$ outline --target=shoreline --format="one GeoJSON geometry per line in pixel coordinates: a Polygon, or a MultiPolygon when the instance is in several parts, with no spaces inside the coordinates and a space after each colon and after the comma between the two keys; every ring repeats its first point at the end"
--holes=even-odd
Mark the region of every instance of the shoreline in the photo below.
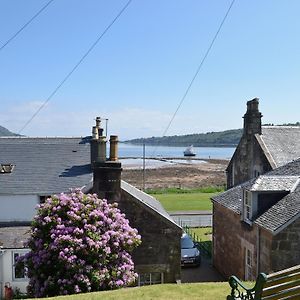
{"type": "Polygon", "coordinates": [[[212,186],[212,185],[219,186],[224,186],[226,183],[226,175],[225,171],[228,164],[229,160],[219,159],[201,159],[205,163],[185,164],[180,163],[166,164],[161,167],[153,166],[150,168],[145,168],[145,172],[141,167],[134,167],[134,168],[123,165],[122,178],[124,180],[136,187],[140,189],[152,189],[175,188],[194,188],[212,186]]]}
{"type": "Polygon", "coordinates": [[[228,160],[224,159],[208,158],[193,158],[171,157],[145,157],[145,159],[140,157],[122,157],[118,159],[122,164],[123,169],[129,169],[133,170],[135,169],[139,170],[143,168],[145,162],[145,169],[151,169],[164,168],[178,166],[182,165],[187,166],[197,166],[201,164],[207,164],[205,163],[214,164],[228,164],[228,160]]]}

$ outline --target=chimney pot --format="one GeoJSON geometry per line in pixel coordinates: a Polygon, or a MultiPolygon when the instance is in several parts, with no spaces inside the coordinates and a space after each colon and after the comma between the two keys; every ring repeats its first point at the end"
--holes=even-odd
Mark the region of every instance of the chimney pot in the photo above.
{"type": "Polygon", "coordinates": [[[92,129],[91,151],[91,161],[92,167],[96,162],[101,162],[101,163],[106,161],[106,138],[103,134],[103,130],[104,129],[100,128],[101,121],[100,117],[96,117],[96,126],[93,126],[92,129]]]}
{"type": "Polygon", "coordinates": [[[109,160],[112,161],[118,161],[118,136],[114,135],[111,135],[110,138],[110,156],[109,160]]]}
{"type": "Polygon", "coordinates": [[[258,111],[259,102],[259,98],[255,98],[247,102],[247,111],[258,111]]]}
{"type": "Polygon", "coordinates": [[[98,127],[97,126],[93,126],[92,131],[92,138],[95,139],[99,139],[98,127]]]}
{"type": "Polygon", "coordinates": [[[105,162],[106,160],[106,137],[104,136],[100,136],[98,141],[97,142],[98,145],[97,150],[98,150],[97,153],[96,162],[105,162]]]}
{"type": "Polygon", "coordinates": [[[100,117],[96,117],[96,127],[99,128],[100,128],[101,120],[101,118],[100,117]]]}

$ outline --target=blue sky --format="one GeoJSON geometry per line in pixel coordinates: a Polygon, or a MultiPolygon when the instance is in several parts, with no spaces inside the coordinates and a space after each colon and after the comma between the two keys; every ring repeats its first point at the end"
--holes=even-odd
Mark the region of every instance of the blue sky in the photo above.
{"type": "MultiPolygon", "coordinates": [[[[109,134],[118,134],[121,139],[162,135],[210,43],[231,1],[227,0],[147,0],[133,0],[128,8],[66,83],[22,133],[31,136],[88,136],[96,115],[109,119],[109,134]]],[[[242,117],[246,109],[246,101],[256,97],[260,97],[260,109],[263,114],[263,122],[276,124],[299,121],[300,51],[300,1],[252,0],[236,0],[226,22],[190,91],[166,135],[194,133],[223,130],[242,127],[242,117]]],[[[124,0],[105,1],[95,0],[56,0],[29,25],[19,36],[0,52],[0,124],[17,133],[45,100],[125,4],[124,0]]],[[[0,0],[0,46],[10,37],[48,1],[42,0],[0,0]]]]}

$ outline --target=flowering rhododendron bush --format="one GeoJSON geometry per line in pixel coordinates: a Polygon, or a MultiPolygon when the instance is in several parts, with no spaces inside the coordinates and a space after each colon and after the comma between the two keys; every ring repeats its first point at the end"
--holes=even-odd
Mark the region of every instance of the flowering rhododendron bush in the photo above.
{"type": "Polygon", "coordinates": [[[32,250],[19,261],[27,266],[30,280],[28,288],[29,295],[37,297],[51,296],[112,289],[128,285],[134,282],[137,276],[134,272],[134,265],[130,253],[140,242],[140,237],[136,229],[131,228],[128,221],[115,204],[108,204],[106,200],[98,199],[96,194],[84,194],[79,190],[75,190],[68,194],[62,194],[53,196],[38,206],[38,212],[34,219],[31,230],[31,236],[28,242],[28,247],[32,250]]]}

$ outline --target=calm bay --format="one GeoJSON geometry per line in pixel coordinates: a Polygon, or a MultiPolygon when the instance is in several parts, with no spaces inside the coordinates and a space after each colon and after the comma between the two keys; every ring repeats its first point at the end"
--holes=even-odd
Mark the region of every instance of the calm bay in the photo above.
{"type": "MultiPolygon", "coordinates": [[[[230,159],[235,151],[235,147],[194,147],[196,154],[196,158],[209,159],[230,159]]],[[[145,145],[145,157],[152,157],[183,158],[183,152],[187,147],[165,146],[155,146],[145,145]]],[[[143,145],[138,145],[123,143],[119,143],[119,158],[130,157],[143,157],[143,145]]]]}

